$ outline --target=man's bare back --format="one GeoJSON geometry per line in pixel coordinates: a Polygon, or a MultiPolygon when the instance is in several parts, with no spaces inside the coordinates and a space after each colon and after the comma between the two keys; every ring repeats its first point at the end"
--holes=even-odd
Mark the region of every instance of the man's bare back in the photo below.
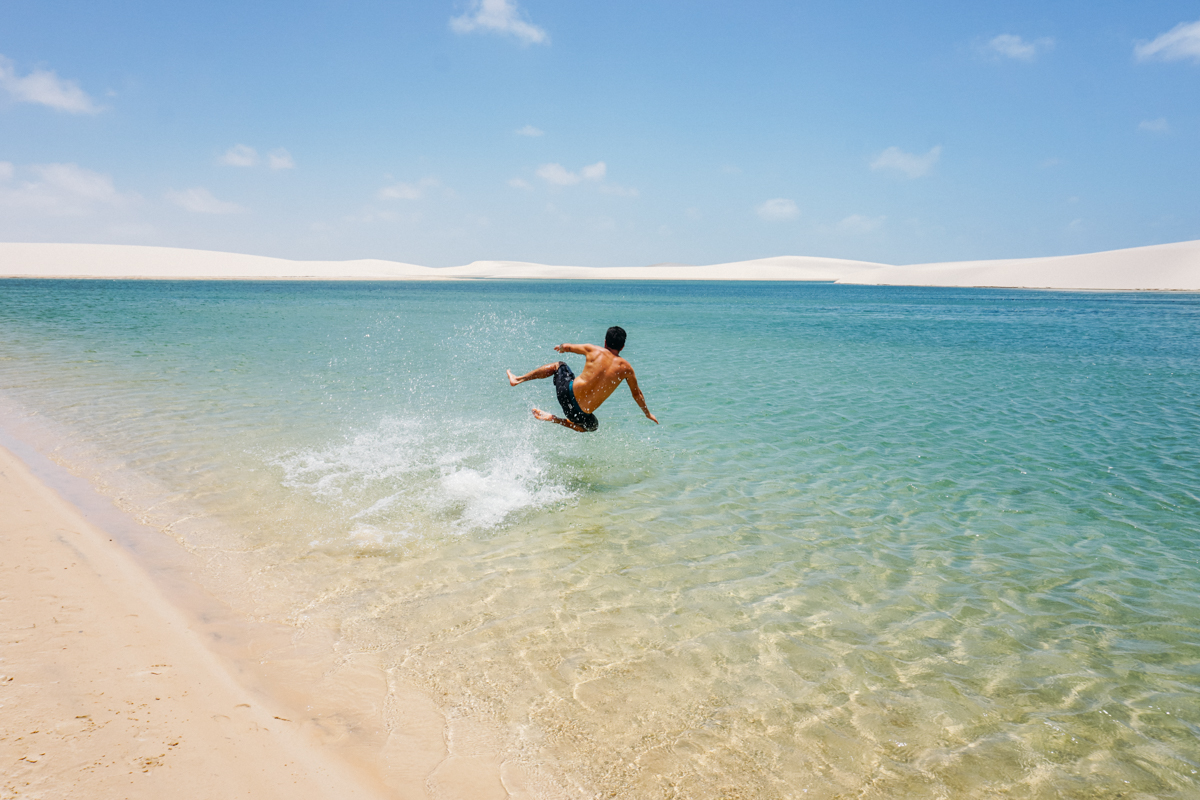
{"type": "Polygon", "coordinates": [[[537,408],[533,408],[533,415],[540,420],[553,422],[580,432],[595,431],[599,424],[593,413],[616,389],[623,381],[628,381],[633,398],[647,418],[658,424],[656,417],[649,411],[632,367],[619,353],[624,346],[625,334],[623,329],[615,326],[606,333],[605,347],[589,344],[560,344],[554,348],[556,352],[584,355],[587,360],[582,374],[576,378],[564,361],[548,364],[519,377],[508,371],[509,385],[514,386],[526,381],[554,377],[560,403],[567,418],[561,418],[537,408]]]}

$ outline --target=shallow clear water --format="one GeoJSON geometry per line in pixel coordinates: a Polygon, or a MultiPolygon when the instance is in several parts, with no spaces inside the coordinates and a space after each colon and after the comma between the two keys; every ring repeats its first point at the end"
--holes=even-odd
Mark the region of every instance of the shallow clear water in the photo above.
{"type": "Polygon", "coordinates": [[[617,797],[1200,797],[1200,297],[778,284],[480,282],[439,284],[3,281],[0,285],[0,391],[9,403],[37,413],[62,444],[57,454],[180,539],[207,564],[206,582],[268,619],[335,626],[345,648],[376,653],[393,674],[433,695],[449,717],[485,720],[511,760],[554,766],[542,792],[617,797]],[[557,410],[550,381],[508,387],[504,374],[556,360],[559,341],[598,341],[611,323],[629,330],[628,356],[661,426],[647,422],[623,388],[599,410],[600,432],[582,436],[532,419],[530,405],[557,410]]]}

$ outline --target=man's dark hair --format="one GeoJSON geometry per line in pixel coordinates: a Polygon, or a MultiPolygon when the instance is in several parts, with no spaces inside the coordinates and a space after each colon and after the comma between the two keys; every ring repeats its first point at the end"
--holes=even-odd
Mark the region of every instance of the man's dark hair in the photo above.
{"type": "Polygon", "coordinates": [[[624,329],[618,326],[612,326],[607,330],[605,340],[605,347],[619,352],[624,348],[626,339],[626,333],[624,329]]]}

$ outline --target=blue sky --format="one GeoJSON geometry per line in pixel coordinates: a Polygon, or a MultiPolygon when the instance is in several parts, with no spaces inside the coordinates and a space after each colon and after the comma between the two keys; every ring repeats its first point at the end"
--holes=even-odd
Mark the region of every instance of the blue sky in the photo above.
{"type": "Polygon", "coordinates": [[[792,2],[489,0],[165,4],[132,0],[6,0],[0,7],[0,240],[147,244],[233,251],[302,259],[382,258],[436,266],[500,259],[597,266],[721,262],[779,255],[814,255],[899,263],[1064,254],[1200,239],[1200,5],[1194,2],[816,3],[792,2]]]}

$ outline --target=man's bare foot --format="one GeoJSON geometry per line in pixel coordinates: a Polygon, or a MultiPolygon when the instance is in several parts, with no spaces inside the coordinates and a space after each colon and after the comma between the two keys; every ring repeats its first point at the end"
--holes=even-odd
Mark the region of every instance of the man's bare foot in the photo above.
{"type": "Polygon", "coordinates": [[[544,421],[554,421],[554,415],[548,412],[546,412],[537,408],[533,408],[532,411],[533,416],[539,420],[544,421]]]}
{"type": "Polygon", "coordinates": [[[521,382],[518,377],[513,374],[510,370],[506,370],[509,381],[511,386],[516,386],[521,382]]]}

